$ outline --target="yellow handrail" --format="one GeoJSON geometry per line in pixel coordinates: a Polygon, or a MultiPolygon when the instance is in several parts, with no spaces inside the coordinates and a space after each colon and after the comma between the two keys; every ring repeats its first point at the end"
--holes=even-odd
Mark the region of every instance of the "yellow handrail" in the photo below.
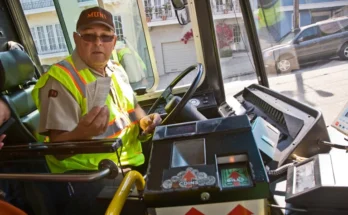
{"type": "Polygon", "coordinates": [[[145,186],[145,181],[142,175],[138,172],[133,170],[133,171],[128,172],[125,177],[122,181],[120,186],[114,196],[105,214],[106,215],[119,215],[121,212],[125,202],[130,192],[132,185],[135,183],[137,190],[140,191],[144,190],[145,186]]]}

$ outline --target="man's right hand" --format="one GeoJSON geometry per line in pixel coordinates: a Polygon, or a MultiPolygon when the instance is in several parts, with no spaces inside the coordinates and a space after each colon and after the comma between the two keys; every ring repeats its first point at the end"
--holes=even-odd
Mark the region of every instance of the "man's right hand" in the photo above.
{"type": "MultiPolygon", "coordinates": [[[[109,119],[109,111],[107,106],[102,107],[94,107],[89,113],[82,117],[78,124],[74,130],[70,132],[55,130],[50,130],[50,142],[60,142],[78,140],[86,140],[91,139],[95,136],[101,135],[107,130],[109,119]]],[[[59,160],[63,160],[74,155],[68,154],[70,155],[64,155],[54,156],[59,160]]]]}
{"type": "Polygon", "coordinates": [[[109,118],[109,111],[107,106],[102,107],[94,107],[89,113],[82,117],[78,124],[73,131],[68,132],[59,130],[50,130],[50,142],[59,142],[79,140],[88,140],[105,132],[108,126],[109,118]]]}
{"type": "Polygon", "coordinates": [[[109,114],[110,114],[107,106],[103,106],[105,107],[96,107],[92,108],[90,112],[84,116],[82,117],[77,126],[73,132],[83,139],[91,139],[92,137],[97,136],[102,134],[107,130],[109,121],[109,114]]]}

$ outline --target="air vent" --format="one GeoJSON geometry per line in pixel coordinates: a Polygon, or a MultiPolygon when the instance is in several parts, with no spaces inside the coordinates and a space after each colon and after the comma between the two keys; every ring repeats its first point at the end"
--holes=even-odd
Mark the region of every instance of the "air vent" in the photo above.
{"type": "Polygon", "coordinates": [[[251,92],[249,92],[244,98],[260,109],[269,117],[278,123],[285,128],[286,128],[286,125],[283,113],[264,101],[255,95],[251,92]]]}

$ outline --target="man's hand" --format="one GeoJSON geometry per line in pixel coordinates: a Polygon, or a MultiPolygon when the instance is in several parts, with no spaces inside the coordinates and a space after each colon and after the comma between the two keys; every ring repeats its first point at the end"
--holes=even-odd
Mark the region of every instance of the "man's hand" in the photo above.
{"type": "Polygon", "coordinates": [[[10,111],[6,103],[1,100],[0,101],[0,126],[10,118],[10,111]]]}
{"type": "Polygon", "coordinates": [[[141,128],[144,132],[144,134],[148,134],[154,131],[155,127],[161,123],[163,121],[158,113],[154,113],[149,115],[148,115],[144,117],[140,120],[140,126],[141,128]]]}
{"type": "Polygon", "coordinates": [[[107,106],[102,107],[94,107],[89,113],[82,117],[78,124],[74,130],[70,132],[54,130],[50,130],[50,140],[53,142],[58,142],[78,140],[87,140],[104,133],[107,129],[109,120],[109,111],[107,106]]]}
{"type": "Polygon", "coordinates": [[[3,141],[6,136],[6,134],[5,136],[4,134],[0,136],[0,150],[2,148],[4,144],[3,141]]]}
{"type": "MultiPolygon", "coordinates": [[[[50,130],[50,142],[60,142],[78,140],[86,140],[91,139],[95,136],[101,135],[107,130],[109,119],[109,111],[107,106],[102,107],[94,107],[89,113],[82,117],[77,126],[74,130],[70,132],[55,130],[50,130]]],[[[54,156],[59,160],[63,160],[74,155],[68,154],[70,155],[64,155],[54,156]]]]}
{"type": "Polygon", "coordinates": [[[110,114],[107,106],[103,106],[105,107],[96,107],[92,108],[92,110],[81,119],[78,124],[74,131],[82,137],[88,137],[88,139],[93,138],[91,137],[97,136],[102,134],[107,130],[109,121],[109,114],[110,114]]]}

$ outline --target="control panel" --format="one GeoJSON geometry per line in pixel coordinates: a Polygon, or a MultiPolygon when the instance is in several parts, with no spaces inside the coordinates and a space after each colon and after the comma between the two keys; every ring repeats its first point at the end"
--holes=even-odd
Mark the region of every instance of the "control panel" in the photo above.
{"type": "MultiPolygon", "coordinates": [[[[310,157],[320,153],[327,153],[331,148],[325,145],[318,145],[318,140],[330,141],[324,120],[320,111],[309,107],[297,101],[291,99],[279,93],[258,85],[253,84],[235,96],[237,100],[243,106],[250,121],[255,126],[254,135],[258,133],[262,134],[257,137],[257,142],[259,147],[266,157],[272,160],[273,165],[280,166],[288,160],[292,154],[303,157],[310,157]]],[[[341,122],[348,121],[348,117],[345,118],[348,111],[343,111],[340,116],[341,122]]]]}
{"type": "Polygon", "coordinates": [[[241,116],[225,117],[160,126],[157,126],[152,139],[153,143],[151,150],[151,156],[149,160],[148,176],[146,180],[146,186],[144,190],[144,200],[147,207],[159,208],[202,204],[202,194],[205,193],[215,198],[206,199],[205,203],[231,202],[261,199],[267,199],[269,192],[268,180],[261,157],[252,133],[250,124],[246,115],[241,116]]]}
{"type": "Polygon", "coordinates": [[[347,200],[348,196],[348,172],[346,166],[348,160],[348,156],[345,154],[334,154],[336,155],[325,153],[327,154],[320,154],[307,159],[288,168],[287,177],[287,183],[285,201],[292,204],[294,207],[309,208],[320,208],[324,211],[330,211],[330,213],[324,213],[327,214],[347,214],[348,210],[347,200]],[[331,210],[335,213],[331,213],[331,210]]]}
{"type": "Polygon", "coordinates": [[[340,113],[334,121],[332,125],[334,127],[345,134],[348,135],[348,102],[344,107],[340,113]]]}
{"type": "Polygon", "coordinates": [[[226,117],[238,115],[242,115],[246,113],[246,111],[244,107],[239,103],[237,99],[232,96],[226,98],[226,102],[222,103],[218,109],[219,112],[222,117],[226,117]]]}
{"type": "MultiPolygon", "coordinates": [[[[192,105],[196,106],[198,110],[203,110],[207,108],[213,107],[217,105],[216,102],[214,95],[212,92],[208,92],[206,93],[202,93],[194,95],[189,101],[192,105]]],[[[155,111],[155,112],[161,114],[159,115],[163,115],[166,114],[165,107],[166,104],[164,103],[161,104],[160,103],[155,111]]]]}
{"type": "Polygon", "coordinates": [[[215,98],[212,92],[208,92],[210,93],[204,93],[196,95],[193,96],[189,101],[191,104],[195,106],[199,109],[204,109],[212,106],[216,106],[216,103],[215,98]]]}
{"type": "Polygon", "coordinates": [[[230,105],[225,102],[219,107],[219,109],[218,110],[221,116],[224,117],[233,116],[235,115],[235,111],[230,105]]]}

